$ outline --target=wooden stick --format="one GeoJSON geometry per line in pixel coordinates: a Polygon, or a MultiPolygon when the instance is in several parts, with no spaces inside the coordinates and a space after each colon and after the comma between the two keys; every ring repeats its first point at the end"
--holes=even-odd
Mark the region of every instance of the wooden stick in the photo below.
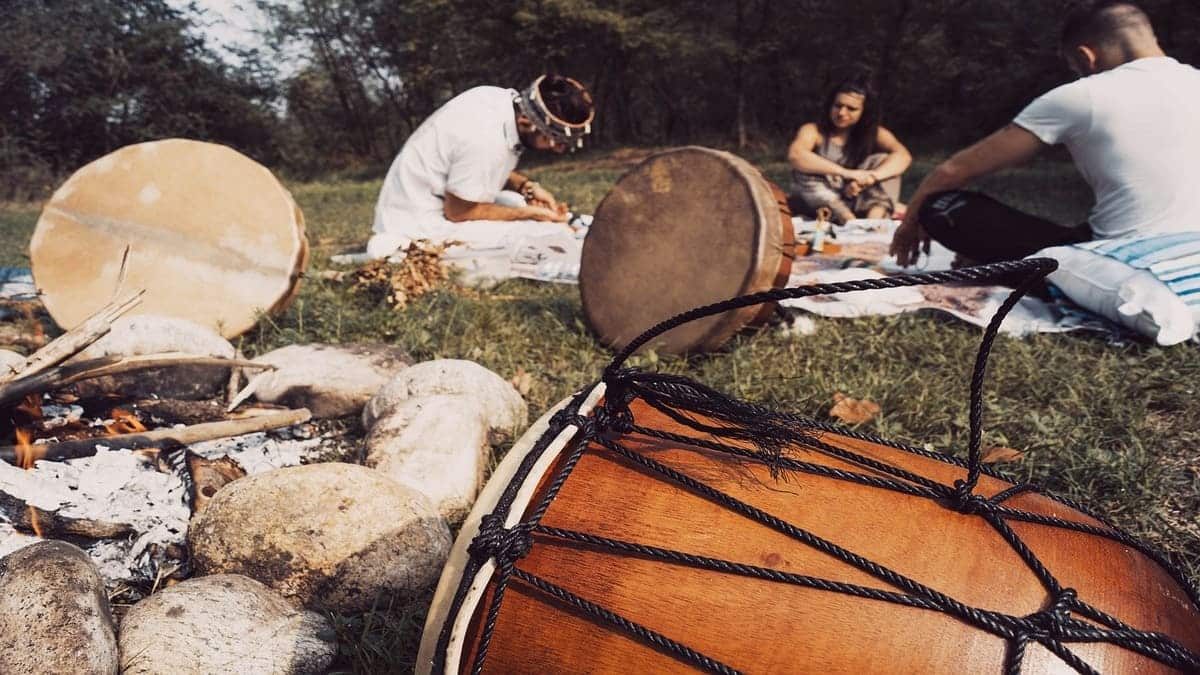
{"type": "MultiPolygon", "coordinates": [[[[233,401],[238,391],[242,372],[240,368],[231,368],[229,378],[226,384],[225,398],[225,402],[227,406],[233,401]]],[[[245,358],[240,349],[235,352],[235,357],[239,359],[245,358]]]]}
{"type": "MultiPolygon", "coordinates": [[[[157,446],[166,441],[173,441],[185,445],[269,430],[303,423],[312,418],[309,409],[302,408],[269,413],[253,417],[198,424],[181,428],[158,429],[146,432],[34,445],[34,450],[41,453],[40,459],[53,460],[63,460],[96,455],[96,445],[103,445],[111,449],[134,449],[157,446]]],[[[14,465],[17,461],[18,446],[0,447],[0,459],[14,465]]]]}
{"type": "Polygon", "coordinates": [[[132,245],[128,243],[123,252],[120,266],[110,302],[114,302],[118,299],[123,288],[127,277],[128,267],[130,261],[132,245]]]}
{"type": "Polygon", "coordinates": [[[0,407],[18,401],[30,394],[52,391],[80,381],[125,373],[164,367],[183,366],[205,366],[231,368],[250,368],[264,370],[273,369],[274,366],[244,360],[170,352],[166,353],[124,357],[110,356],[55,367],[0,385],[0,407]]]}
{"type": "Polygon", "coordinates": [[[29,376],[56,365],[69,358],[110,332],[112,322],[132,309],[140,302],[146,290],[141,290],[118,301],[108,304],[76,327],[69,330],[36,352],[27,359],[24,366],[14,375],[6,376],[0,374],[0,383],[29,376]]]}

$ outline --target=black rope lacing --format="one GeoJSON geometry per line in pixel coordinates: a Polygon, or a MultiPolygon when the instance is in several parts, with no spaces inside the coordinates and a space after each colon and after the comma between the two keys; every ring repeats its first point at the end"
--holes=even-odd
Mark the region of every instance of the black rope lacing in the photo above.
{"type": "Polygon", "coordinates": [[[461,609],[474,574],[490,559],[497,569],[471,672],[480,673],[483,669],[506,589],[512,578],[600,622],[606,623],[678,659],[710,672],[736,673],[734,668],[516,566],[540,540],[572,542],[674,564],[794,585],[944,613],[1008,641],[1004,673],[1019,674],[1029,643],[1038,643],[1080,673],[1096,672],[1065,645],[1075,642],[1102,642],[1125,648],[1180,670],[1200,672],[1200,657],[1165,634],[1139,630],[1081,600],[1074,589],[1062,585],[1007,523],[1014,520],[1056,527],[1114,540],[1137,550],[1164,567],[1200,610],[1200,591],[1160,553],[1070,499],[1045,495],[1102,523],[1097,526],[1007,507],[1009,499],[1037,488],[1028,482],[1014,485],[988,498],[973,492],[982,474],[1004,480],[1004,476],[981,463],[983,385],[989,353],[1004,317],[1026,291],[1056,267],[1054,260],[1034,259],[965,269],[768,291],[694,309],[660,323],[630,342],[604,370],[605,401],[587,417],[579,415],[584,393],[558,412],[525,458],[491,514],[485,516],[468,550],[470,557],[439,638],[434,667],[442,668],[454,618],[461,609]],[[978,282],[1021,273],[1026,277],[1001,305],[986,328],[973,369],[970,388],[970,432],[966,460],[882,439],[860,432],[743,402],[681,377],[622,368],[632,354],[658,336],[689,321],[764,302],[826,294],[937,283],[978,282]],[[931,499],[964,514],[981,517],[1007,542],[1046,589],[1049,600],[1041,610],[1021,617],[969,606],[622,445],[622,436],[642,436],[702,448],[768,467],[774,477],[801,472],[931,499]],[[541,524],[541,520],[585,451],[594,445],[724,507],[850,565],[898,590],[890,591],[707,557],[541,524]],[[966,476],[949,486],[825,441],[822,432],[868,441],[965,468],[966,476]],[[538,504],[512,527],[505,527],[519,485],[556,436],[572,423],[579,429],[538,504]],[[662,431],[636,423],[629,407],[634,398],[708,438],[662,431]],[[783,454],[788,447],[814,450],[861,468],[860,472],[801,461],[783,454]]]}

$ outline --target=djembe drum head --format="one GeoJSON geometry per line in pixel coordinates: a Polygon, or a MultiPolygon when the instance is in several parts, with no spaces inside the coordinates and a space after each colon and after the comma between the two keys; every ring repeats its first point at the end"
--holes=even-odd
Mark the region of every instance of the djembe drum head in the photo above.
{"type": "MultiPolygon", "coordinates": [[[[766,290],[786,283],[791,258],[792,226],[785,199],[751,164],[733,154],[701,147],[684,147],[653,155],[618,180],[596,210],[583,247],[579,281],[583,308],[588,323],[603,343],[618,349],[659,320],[690,308],[742,294],[766,290]]],[[[651,346],[663,353],[680,353],[716,349],[761,312],[758,308],[748,308],[708,318],[666,333],[651,346]]]]}
{"type": "Polygon", "coordinates": [[[64,328],[73,328],[110,300],[117,285],[125,248],[130,247],[124,290],[147,289],[141,303],[133,312],[186,318],[233,338],[253,326],[261,314],[281,311],[294,296],[308,256],[303,217],[289,193],[265,167],[228,147],[178,138],[126,146],[79,169],[59,188],[45,206],[30,243],[31,269],[49,314],[64,328]]]}
{"type": "MultiPolygon", "coordinates": [[[[1171,672],[1200,670],[1200,591],[1159,553],[1078,505],[1004,478],[980,462],[981,377],[1007,302],[986,330],[971,388],[971,439],[967,461],[739,401],[681,377],[622,368],[622,361],[654,334],[640,335],[610,363],[600,383],[544,415],[504,458],[464,523],[438,587],[422,640],[417,672],[717,672],[924,673],[1171,672]]],[[[1043,260],[896,278],[773,291],[775,299],[894,286],[969,281],[1032,270],[1042,277],[1055,265],[1043,260]]]]}

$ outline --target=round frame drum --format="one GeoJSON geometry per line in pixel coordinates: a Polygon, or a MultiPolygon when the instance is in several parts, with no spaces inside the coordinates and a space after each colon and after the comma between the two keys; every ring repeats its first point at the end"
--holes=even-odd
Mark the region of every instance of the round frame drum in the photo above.
{"type": "MultiPolygon", "coordinates": [[[[803,441],[772,455],[744,435],[712,436],[713,420],[697,410],[735,409],[676,379],[653,391],[643,387],[624,410],[606,410],[604,384],[551,411],[533,425],[498,467],[460,531],[427,618],[416,672],[469,673],[481,652],[484,673],[664,672],[975,673],[1050,673],[1090,667],[1103,672],[1168,673],[1200,666],[1200,606],[1196,590],[1145,546],[1065,502],[983,472],[965,501],[948,503],[968,469],[946,456],[812,426],[803,428],[803,441]]],[[[746,407],[774,436],[802,418],[746,407]]]]}
{"type": "Polygon", "coordinates": [[[294,297],[309,256],[303,216],[288,192],[265,167],[226,146],[189,140],[171,139],[126,146],[79,169],[56,191],[43,210],[30,243],[31,269],[47,309],[58,324],[68,329],[79,324],[113,297],[126,247],[130,253],[123,290],[147,289],[141,303],[133,312],[180,317],[212,328],[228,338],[239,335],[254,325],[261,314],[281,312],[294,297]]]}
{"type": "MultiPolygon", "coordinates": [[[[793,256],[793,229],[785,195],[749,163],[733,154],[692,145],[653,155],[622,177],[598,206],[583,246],[579,281],[585,318],[603,344],[620,349],[645,329],[678,312],[737,295],[769,290],[786,284],[793,256]]],[[[718,348],[741,328],[774,309],[751,307],[726,313],[671,330],[650,346],[663,353],[701,352],[718,348]]]]}

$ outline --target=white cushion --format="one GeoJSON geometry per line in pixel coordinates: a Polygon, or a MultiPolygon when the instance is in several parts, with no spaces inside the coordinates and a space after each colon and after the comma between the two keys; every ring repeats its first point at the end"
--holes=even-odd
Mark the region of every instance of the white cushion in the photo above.
{"type": "Polygon", "coordinates": [[[1060,267],[1046,279],[1079,306],[1131,329],[1165,346],[1186,341],[1196,333],[1198,318],[1184,301],[1148,271],[1135,268],[1105,255],[1072,246],[1058,246],[1041,250],[1033,257],[1050,257],[1058,261],[1060,267]]]}

